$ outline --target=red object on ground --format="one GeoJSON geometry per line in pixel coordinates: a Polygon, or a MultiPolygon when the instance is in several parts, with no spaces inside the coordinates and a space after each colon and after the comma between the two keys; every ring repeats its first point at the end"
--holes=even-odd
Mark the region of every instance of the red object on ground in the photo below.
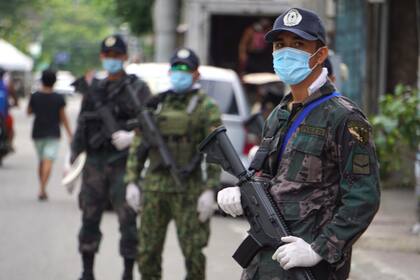
{"type": "Polygon", "coordinates": [[[8,114],[5,120],[6,129],[8,134],[10,135],[10,132],[13,131],[13,116],[12,118],[11,114],[8,114]]]}

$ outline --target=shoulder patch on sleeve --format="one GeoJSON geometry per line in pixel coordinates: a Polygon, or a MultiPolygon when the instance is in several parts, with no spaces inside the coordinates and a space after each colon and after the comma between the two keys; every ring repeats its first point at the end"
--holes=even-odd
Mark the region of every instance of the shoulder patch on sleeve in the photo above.
{"type": "Polygon", "coordinates": [[[369,155],[363,154],[355,154],[353,157],[352,168],[352,172],[353,174],[368,175],[370,174],[370,168],[369,155]]]}
{"type": "Polygon", "coordinates": [[[352,137],[359,142],[363,144],[365,144],[369,143],[371,133],[371,129],[369,125],[365,122],[357,120],[349,120],[347,124],[347,128],[352,137]]]}

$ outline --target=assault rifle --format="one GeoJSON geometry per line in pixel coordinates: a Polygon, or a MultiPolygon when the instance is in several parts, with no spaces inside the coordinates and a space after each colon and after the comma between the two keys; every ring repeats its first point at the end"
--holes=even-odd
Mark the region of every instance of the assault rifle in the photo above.
{"type": "MultiPolygon", "coordinates": [[[[270,182],[268,178],[260,177],[254,177],[254,172],[246,170],[242,163],[226,133],[226,128],[222,126],[213,131],[209,136],[200,143],[199,148],[200,152],[205,153],[208,162],[218,164],[226,171],[239,179],[238,185],[240,186],[241,198],[241,203],[244,211],[244,215],[250,224],[249,235],[241,244],[232,257],[245,269],[249,264],[258,251],[265,247],[269,247],[276,249],[283,244],[281,238],[290,234],[286,224],[280,212],[276,206],[269,193],[270,182]]],[[[308,268],[293,268],[289,270],[295,280],[316,280],[308,268]]]]}
{"type": "Polygon", "coordinates": [[[142,146],[139,148],[141,153],[144,153],[140,157],[146,158],[149,149],[153,147],[158,149],[163,167],[168,169],[177,185],[181,188],[185,188],[180,175],[181,173],[177,166],[175,161],[162,137],[154,119],[153,115],[139,99],[133,87],[129,82],[125,86],[131,98],[132,104],[136,110],[136,118],[127,124],[129,128],[133,128],[137,127],[140,129],[142,137],[142,146]]]}
{"type": "MultiPolygon", "coordinates": [[[[95,80],[88,88],[87,94],[91,95],[93,99],[95,111],[91,112],[83,112],[82,116],[84,121],[98,121],[98,120],[102,122],[100,130],[89,139],[89,145],[95,149],[100,147],[107,139],[111,139],[113,133],[123,128],[122,124],[119,124],[113,115],[111,110],[109,106],[100,99],[100,96],[106,96],[104,87],[98,87],[99,81],[95,80]]],[[[110,95],[115,95],[119,93],[121,89],[120,83],[111,93],[110,95]]]]}
{"type": "Polygon", "coordinates": [[[103,124],[100,131],[92,136],[89,140],[90,147],[97,148],[102,145],[102,143],[106,141],[106,139],[111,139],[113,133],[121,129],[121,127],[115,119],[110,109],[106,105],[102,105],[97,107],[95,112],[91,113],[85,113],[83,117],[87,120],[101,120],[103,124]]]}
{"type": "Polygon", "coordinates": [[[136,111],[135,113],[136,117],[128,121],[122,125],[116,121],[110,109],[107,105],[95,100],[95,111],[91,113],[84,113],[85,120],[102,120],[102,126],[101,130],[89,139],[89,144],[93,147],[99,147],[106,139],[110,139],[113,133],[121,129],[131,130],[135,128],[139,128],[142,135],[142,143],[139,149],[143,158],[147,157],[147,153],[151,147],[156,147],[158,150],[161,157],[163,167],[169,169],[172,176],[177,185],[182,188],[184,187],[180,176],[181,172],[177,167],[176,163],[166,145],[154,120],[152,113],[140,101],[129,79],[125,79],[112,91],[110,95],[114,95],[125,89],[128,92],[130,105],[134,107],[136,111]]]}

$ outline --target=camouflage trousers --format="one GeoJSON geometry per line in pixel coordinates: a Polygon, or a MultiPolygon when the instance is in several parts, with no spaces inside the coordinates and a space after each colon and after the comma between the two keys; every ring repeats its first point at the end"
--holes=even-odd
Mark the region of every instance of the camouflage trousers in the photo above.
{"type": "MultiPolygon", "coordinates": [[[[263,249],[256,255],[248,267],[242,272],[241,280],[294,280],[295,278],[290,272],[283,270],[278,262],[272,260],[272,256],[276,250],[268,249],[263,249]]],[[[350,269],[350,262],[348,261],[344,263],[337,269],[329,264],[325,261],[322,261],[314,267],[310,269],[316,280],[346,280],[348,277],[350,269]]]]}
{"type": "Polygon", "coordinates": [[[143,197],[143,210],[140,217],[141,223],[139,231],[139,249],[138,264],[142,280],[157,280],[161,279],[161,274],[162,253],[168,224],[174,218],[177,234],[181,249],[185,259],[185,264],[187,273],[186,280],[200,280],[205,279],[205,257],[202,250],[207,245],[210,232],[209,229],[209,222],[201,223],[198,219],[198,215],[196,209],[198,196],[194,195],[175,193],[155,192],[145,191],[143,197]]]}
{"type": "Polygon", "coordinates": [[[281,268],[278,262],[272,260],[272,256],[275,250],[265,249],[259,252],[254,258],[248,267],[248,268],[243,271],[241,278],[241,280],[293,280],[287,272],[282,269],[281,268]]]}
{"type": "Polygon", "coordinates": [[[120,160],[112,164],[106,164],[105,160],[89,158],[84,168],[82,176],[82,184],[79,196],[79,205],[82,212],[82,225],[79,234],[79,251],[82,253],[95,253],[98,251],[102,235],[100,229],[100,223],[104,209],[110,200],[118,217],[120,234],[121,234],[120,243],[120,254],[125,258],[129,258],[134,259],[137,255],[137,238],[136,213],[125,203],[125,186],[123,181],[123,177],[125,173],[125,160],[120,160]]]}

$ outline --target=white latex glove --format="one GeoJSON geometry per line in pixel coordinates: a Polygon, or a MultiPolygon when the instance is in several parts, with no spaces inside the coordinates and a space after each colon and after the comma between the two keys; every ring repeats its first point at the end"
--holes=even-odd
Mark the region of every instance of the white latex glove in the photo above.
{"type": "Polygon", "coordinates": [[[197,211],[199,214],[198,218],[200,222],[204,223],[205,222],[213,215],[214,211],[214,203],[215,205],[214,192],[211,190],[207,190],[202,193],[198,199],[197,206],[197,211]]]}
{"type": "Polygon", "coordinates": [[[294,267],[311,267],[315,265],[321,261],[322,257],[317,254],[306,241],[298,237],[292,236],[287,236],[280,239],[287,244],[280,246],[273,255],[271,259],[278,261],[283,269],[287,270],[294,267]]]}
{"type": "MultiPolygon", "coordinates": [[[[71,155],[70,151],[68,151],[65,156],[65,158],[63,168],[63,172],[62,177],[64,178],[70,172],[71,168],[71,155]]],[[[71,195],[77,184],[77,180],[73,180],[73,182],[71,183],[65,184],[64,187],[66,187],[68,193],[71,195]]]]}
{"type": "Polygon", "coordinates": [[[225,188],[218,192],[217,199],[218,204],[221,209],[226,213],[234,217],[238,216],[243,214],[243,209],[241,203],[241,197],[240,188],[237,186],[233,187],[231,187],[225,188]]]}
{"type": "Polygon", "coordinates": [[[121,130],[114,132],[112,135],[112,141],[111,139],[112,144],[116,147],[117,150],[123,150],[129,147],[131,144],[135,134],[134,131],[130,131],[121,130]]]}
{"type": "Polygon", "coordinates": [[[69,150],[68,152],[66,152],[64,161],[63,170],[63,176],[61,177],[65,177],[68,173],[70,171],[71,165],[71,154],[69,150]]]}
{"type": "Polygon", "coordinates": [[[137,213],[140,209],[140,205],[141,193],[139,188],[136,184],[132,183],[129,183],[126,188],[126,201],[129,206],[137,213]]]}

